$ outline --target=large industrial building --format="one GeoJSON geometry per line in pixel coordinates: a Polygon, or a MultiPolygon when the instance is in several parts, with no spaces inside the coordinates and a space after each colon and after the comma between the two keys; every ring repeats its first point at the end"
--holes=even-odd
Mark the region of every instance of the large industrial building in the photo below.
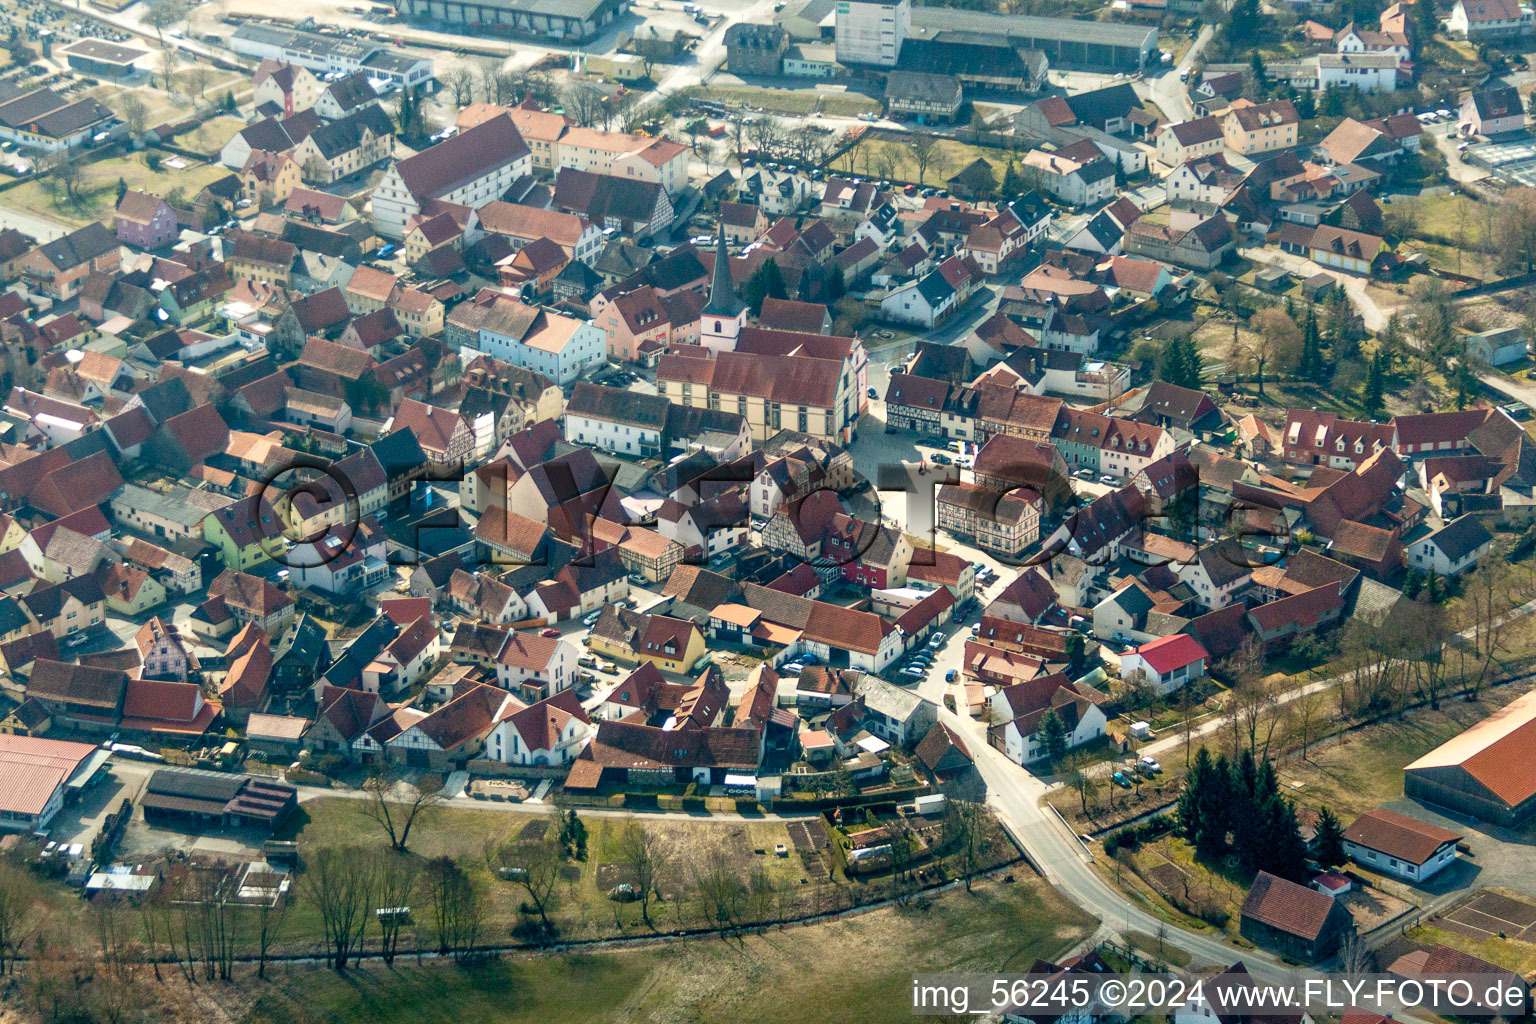
{"type": "Polygon", "coordinates": [[[397,0],[397,8],[401,16],[414,21],[529,38],[571,43],[585,43],[600,34],[629,8],[629,0],[397,0]]]}
{"type": "MultiPolygon", "coordinates": [[[[965,58],[988,51],[1040,51],[1053,66],[1136,69],[1158,61],[1157,28],[1127,23],[995,14],[934,7],[911,6],[909,0],[845,0],[836,4],[834,28],[838,62],[854,65],[931,71],[940,70],[923,61],[938,58],[945,64],[965,63],[965,58]]],[[[817,9],[809,4],[778,23],[794,34],[821,29],[817,9]]]]}
{"type": "Polygon", "coordinates": [[[1504,827],[1518,827],[1536,812],[1536,692],[1528,693],[1405,767],[1404,790],[1409,798],[1504,827]]]}
{"type": "Polygon", "coordinates": [[[417,87],[429,84],[434,75],[432,58],[387,48],[373,42],[356,38],[308,32],[262,22],[248,22],[239,26],[226,44],[235,52],[260,60],[267,58],[304,67],[317,75],[336,74],[345,76],[361,70],[381,92],[386,87],[417,87]]]}
{"type": "Polygon", "coordinates": [[[69,742],[17,735],[0,734],[0,830],[45,831],[54,817],[74,795],[86,787],[109,756],[108,752],[92,744],[69,742]]]}

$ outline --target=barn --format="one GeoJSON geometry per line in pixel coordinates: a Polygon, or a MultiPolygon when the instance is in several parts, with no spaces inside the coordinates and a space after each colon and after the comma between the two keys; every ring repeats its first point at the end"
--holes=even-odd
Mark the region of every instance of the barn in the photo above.
{"type": "Polygon", "coordinates": [[[1518,827],[1536,813],[1536,758],[1530,755],[1536,747],[1536,692],[1528,693],[1406,766],[1403,786],[1407,797],[1510,829],[1518,827]]]}

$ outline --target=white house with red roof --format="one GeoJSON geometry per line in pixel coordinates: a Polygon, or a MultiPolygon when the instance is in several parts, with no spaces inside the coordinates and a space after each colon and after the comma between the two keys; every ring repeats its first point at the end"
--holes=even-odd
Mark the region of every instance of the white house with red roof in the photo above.
{"type": "Polygon", "coordinates": [[[1210,655],[1194,637],[1184,634],[1174,634],[1149,642],[1123,654],[1121,658],[1121,677],[1124,681],[1140,671],[1146,684],[1166,694],[1205,676],[1210,655]]]}
{"type": "Polygon", "coordinates": [[[1531,34],[1536,17],[1531,7],[1520,4],[1517,0],[1457,0],[1445,22],[1446,28],[1453,33],[1460,33],[1471,41],[1523,36],[1531,34]]]}
{"type": "Polygon", "coordinates": [[[484,754],[487,758],[509,764],[528,766],[549,766],[569,764],[580,751],[592,733],[591,722],[574,692],[565,690],[527,707],[515,709],[508,703],[486,738],[484,754]]]}
{"type": "Polygon", "coordinates": [[[530,630],[516,630],[509,634],[496,659],[495,668],[498,684],[506,689],[522,693],[537,699],[549,697],[569,688],[573,680],[578,654],[574,645],[560,639],[543,637],[530,630]]]}

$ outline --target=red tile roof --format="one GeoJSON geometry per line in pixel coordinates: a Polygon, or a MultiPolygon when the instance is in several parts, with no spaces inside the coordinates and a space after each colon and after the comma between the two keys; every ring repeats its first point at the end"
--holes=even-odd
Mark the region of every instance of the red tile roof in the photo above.
{"type": "Polygon", "coordinates": [[[1344,837],[1347,841],[1381,852],[1411,864],[1422,865],[1443,845],[1461,840],[1459,834],[1387,809],[1377,809],[1363,814],[1350,825],[1344,837]]]}
{"type": "Polygon", "coordinates": [[[1314,940],[1320,935],[1335,904],[1331,896],[1260,870],[1253,883],[1241,908],[1242,917],[1258,921],[1280,931],[1308,940],[1314,940]]]}

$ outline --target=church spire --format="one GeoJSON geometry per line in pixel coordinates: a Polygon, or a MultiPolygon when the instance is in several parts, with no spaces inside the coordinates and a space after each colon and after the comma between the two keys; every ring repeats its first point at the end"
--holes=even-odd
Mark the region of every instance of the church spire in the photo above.
{"type": "Polygon", "coordinates": [[[704,316],[725,317],[736,318],[744,307],[735,295],[731,278],[729,258],[726,242],[723,219],[721,219],[718,229],[716,255],[709,303],[702,312],[704,316]]]}

